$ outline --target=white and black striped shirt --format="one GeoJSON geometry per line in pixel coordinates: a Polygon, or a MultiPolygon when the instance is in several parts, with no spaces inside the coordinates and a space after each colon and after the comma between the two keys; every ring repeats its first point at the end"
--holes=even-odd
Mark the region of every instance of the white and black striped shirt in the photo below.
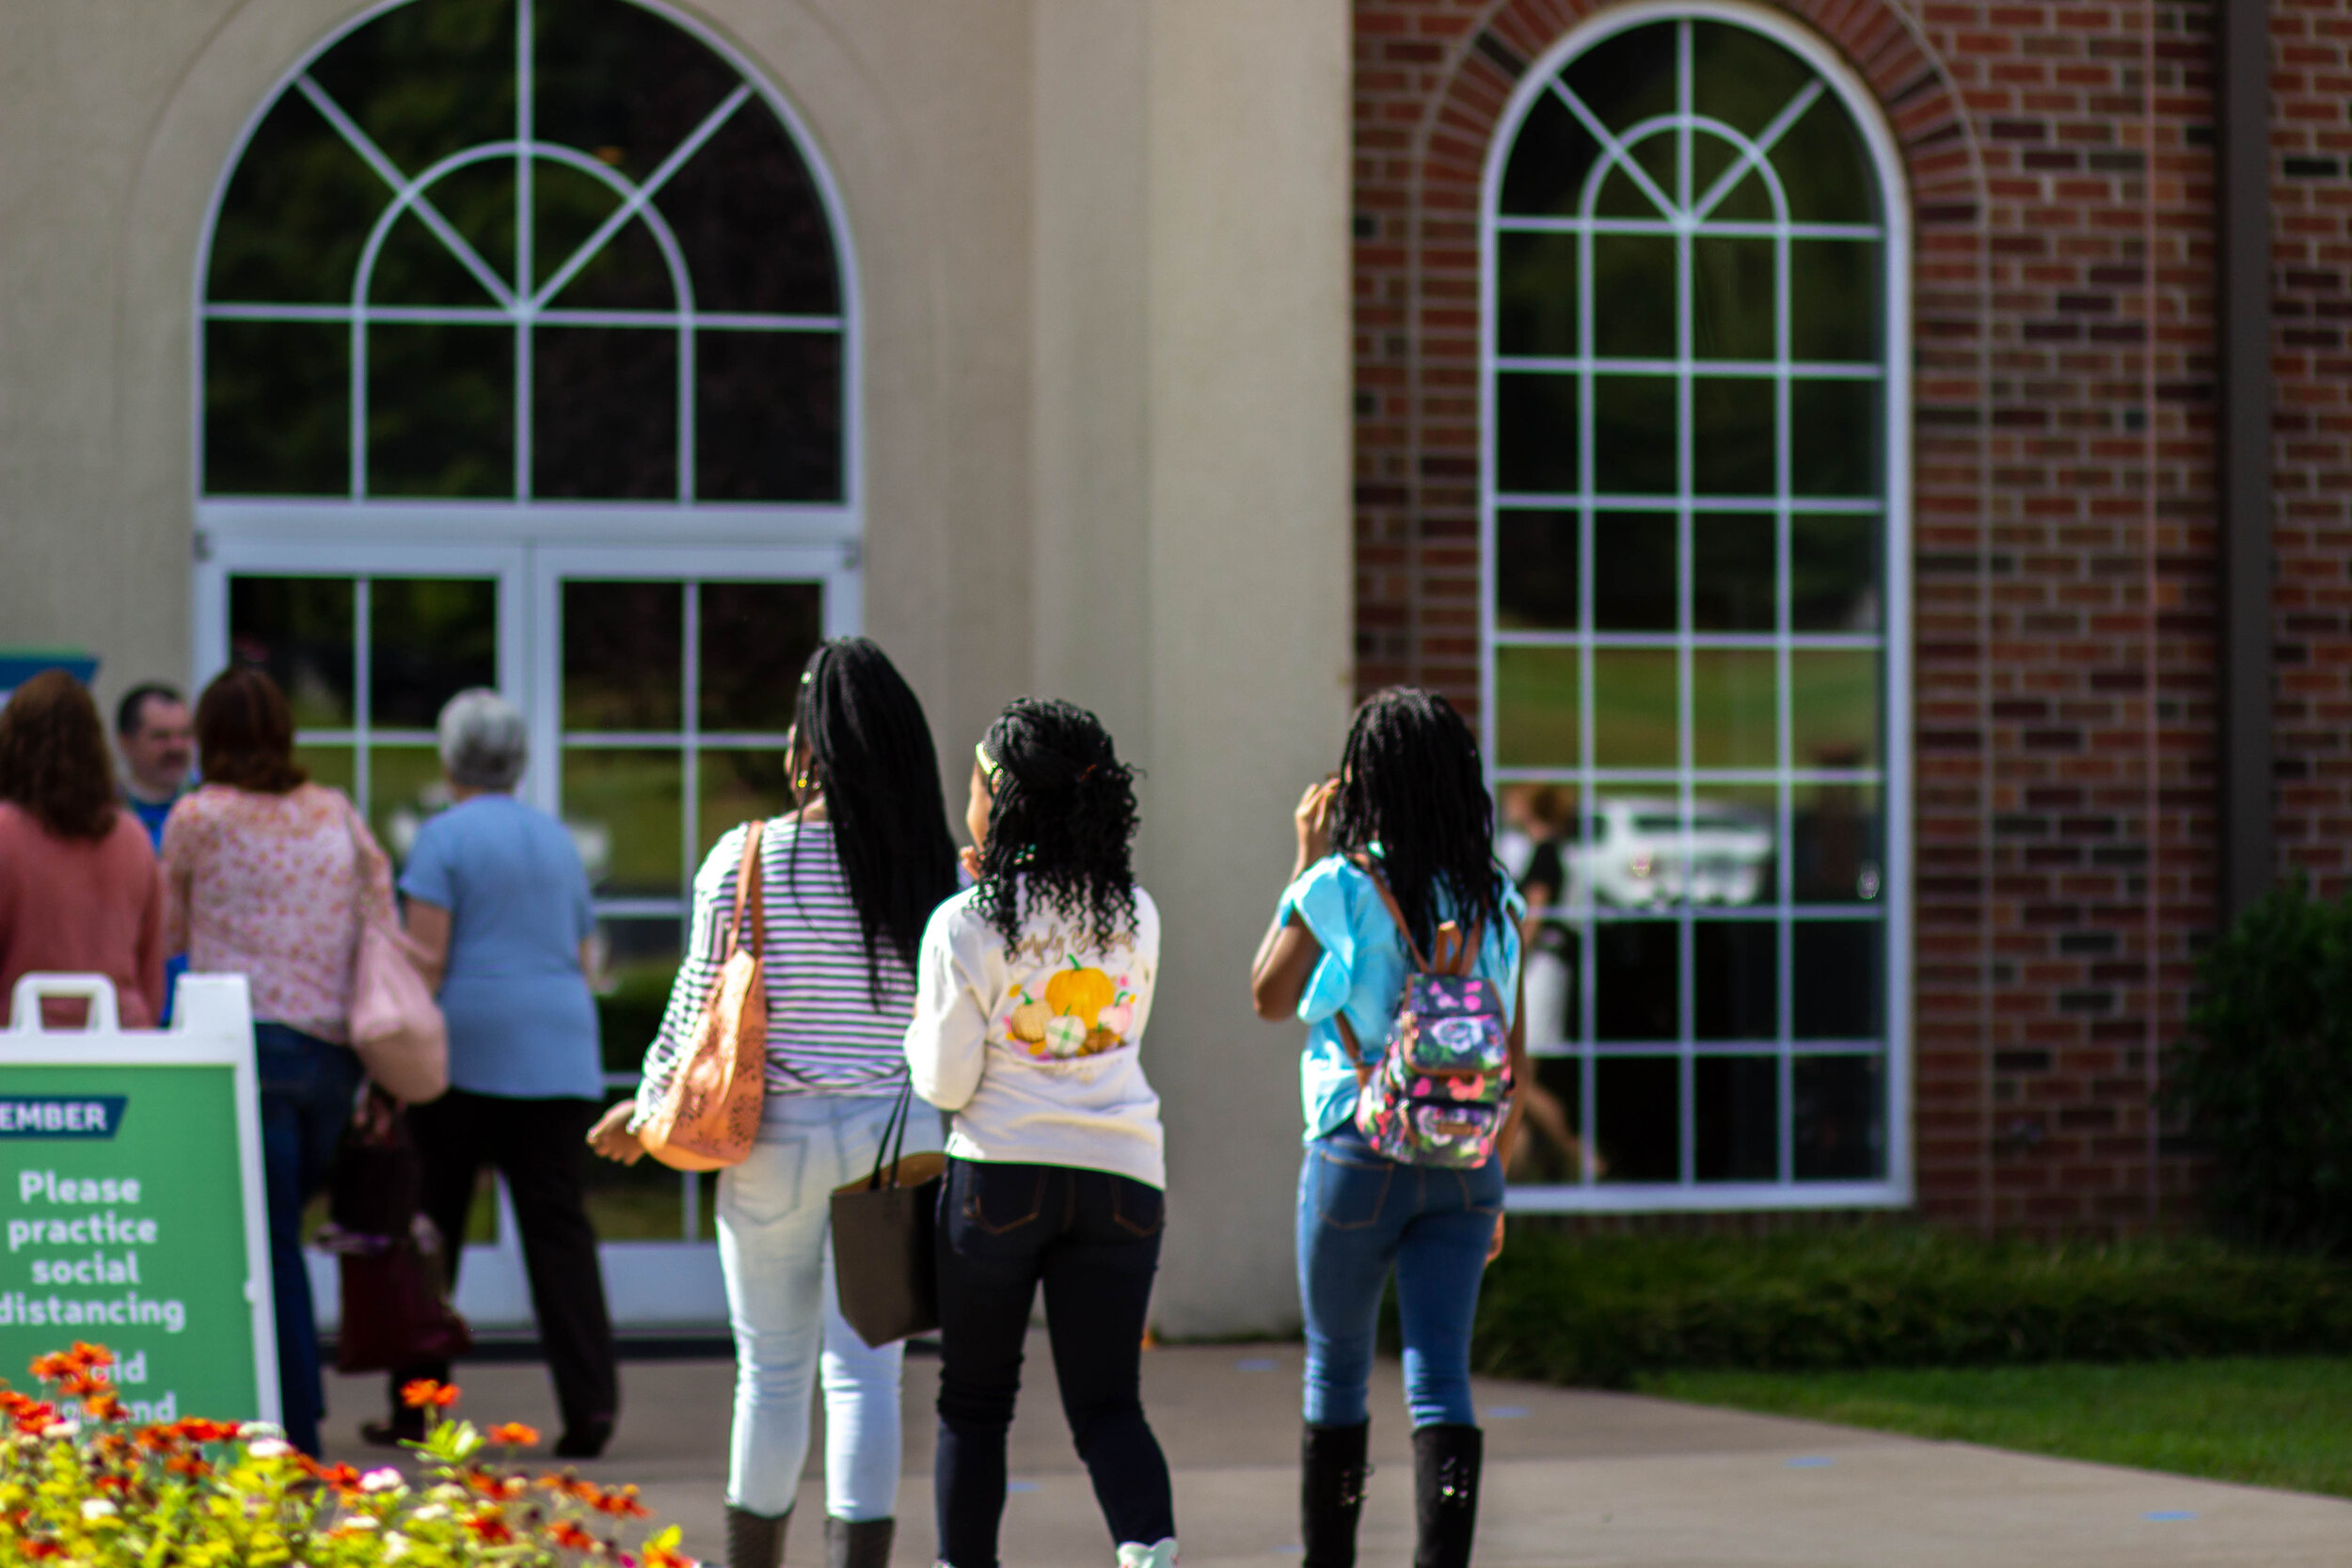
{"type": "MultiPolygon", "coordinates": [[[[762,838],[763,944],[767,994],[767,1087],[770,1093],[868,1093],[892,1085],[906,1071],[902,1042],[914,1010],[914,976],[885,945],[882,957],[882,1006],[875,1005],[866,947],[828,822],[769,821],[762,838]]],[[[658,1037],[646,1052],[640,1105],[657,1104],[682,1053],[689,1049],[723,966],[746,829],[739,826],[720,840],[695,877],[691,935],[658,1037]]]]}

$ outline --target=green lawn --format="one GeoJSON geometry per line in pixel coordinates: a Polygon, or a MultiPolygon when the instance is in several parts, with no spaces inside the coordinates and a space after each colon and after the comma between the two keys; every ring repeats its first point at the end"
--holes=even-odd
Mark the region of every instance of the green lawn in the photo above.
{"type": "Polygon", "coordinates": [[[2352,1358],[2280,1357],[2112,1365],[2072,1363],[1969,1369],[1783,1372],[1666,1371],[1639,1377],[1641,1390],[1681,1400],[2226,1481],[2352,1497],[2352,1358]]]}

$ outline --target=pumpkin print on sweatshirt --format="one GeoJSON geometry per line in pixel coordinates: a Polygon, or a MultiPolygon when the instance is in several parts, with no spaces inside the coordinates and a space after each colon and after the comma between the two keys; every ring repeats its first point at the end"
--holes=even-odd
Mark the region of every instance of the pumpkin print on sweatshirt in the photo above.
{"type": "Polygon", "coordinates": [[[1127,973],[1113,974],[1065,953],[1058,967],[1042,984],[1036,995],[1026,986],[1016,990],[998,1023],[1009,1038],[1033,1057],[1063,1059],[1100,1054],[1127,1043],[1126,1033],[1133,1022],[1136,979],[1127,973]]]}

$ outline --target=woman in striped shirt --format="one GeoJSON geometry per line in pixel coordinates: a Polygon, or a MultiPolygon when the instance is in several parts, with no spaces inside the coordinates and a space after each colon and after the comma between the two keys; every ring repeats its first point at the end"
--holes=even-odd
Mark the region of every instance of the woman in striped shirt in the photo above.
{"type": "MultiPolygon", "coordinates": [[[[828,1234],[830,1193],[870,1169],[907,1069],[900,1049],[914,1010],[915,953],[930,912],[957,888],[957,865],[930,733],[917,699],[876,643],[858,637],[827,641],[812,657],[802,678],[788,766],[798,809],[766,824],[760,849],[768,1015],[766,1100],[759,1137],[749,1158],[721,1174],[717,1227],[739,1360],[727,1501],[730,1568],[776,1568],[807,1447],[811,1401],[821,1363],[827,1415],[827,1543],[832,1568],[882,1568],[889,1557],[899,1470],[901,1345],[869,1349],[839,1316],[828,1234]]],[[[631,1162],[644,1151],[634,1130],[660,1101],[719,977],[747,826],[722,838],[695,879],[691,941],[636,1099],[612,1109],[591,1138],[602,1153],[631,1162]]],[[[917,1117],[907,1148],[939,1148],[935,1122],[917,1117]]]]}

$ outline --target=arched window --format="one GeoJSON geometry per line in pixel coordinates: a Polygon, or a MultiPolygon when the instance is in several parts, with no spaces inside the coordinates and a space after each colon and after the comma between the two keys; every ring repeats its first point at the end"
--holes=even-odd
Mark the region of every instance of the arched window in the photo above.
{"type": "Polygon", "coordinates": [[[201,493],[208,497],[457,498],[503,500],[837,503],[845,499],[845,309],[832,221],[779,107],[708,43],[630,0],[414,0],[367,19],[310,60],[258,121],[217,211],[203,291],[201,493]]]}
{"type": "Polygon", "coordinates": [[[1705,1],[1613,9],[1529,72],[1503,120],[1486,183],[1485,736],[1522,863],[1554,904],[1530,965],[1530,1023],[1550,1130],[1523,1203],[1587,1208],[1694,1208],[1900,1201],[1909,1187],[1904,1119],[1907,977],[1904,211],[1899,162],[1866,92],[1827,49],[1776,15],[1705,1]]]}

